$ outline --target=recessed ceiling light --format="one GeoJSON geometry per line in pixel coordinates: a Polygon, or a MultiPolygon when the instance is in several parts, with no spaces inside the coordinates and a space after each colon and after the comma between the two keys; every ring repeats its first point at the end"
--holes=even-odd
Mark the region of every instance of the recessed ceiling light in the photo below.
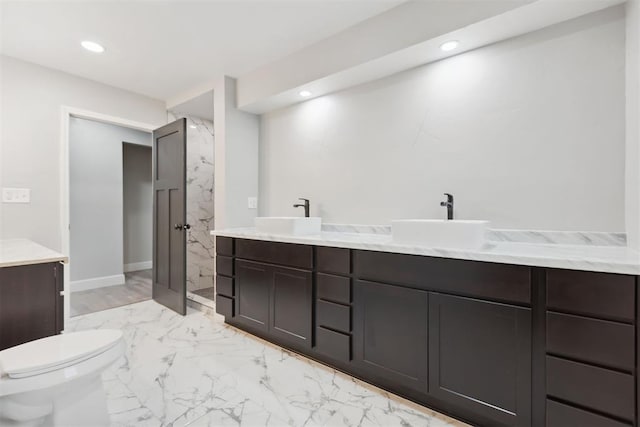
{"type": "Polygon", "coordinates": [[[299,92],[299,95],[303,97],[308,97],[312,95],[312,93],[311,92],[307,90],[304,90],[299,92]]]}
{"type": "Polygon", "coordinates": [[[451,40],[453,41],[448,41],[444,43],[440,46],[440,49],[443,51],[449,51],[453,50],[457,48],[459,44],[459,42],[455,40],[451,40]]]}
{"type": "Polygon", "coordinates": [[[101,53],[105,50],[103,46],[95,42],[89,41],[82,41],[81,44],[83,48],[92,52],[97,53],[101,53]]]}
{"type": "Polygon", "coordinates": [[[190,125],[189,127],[193,129],[196,129],[198,127],[195,125],[190,125]]]}

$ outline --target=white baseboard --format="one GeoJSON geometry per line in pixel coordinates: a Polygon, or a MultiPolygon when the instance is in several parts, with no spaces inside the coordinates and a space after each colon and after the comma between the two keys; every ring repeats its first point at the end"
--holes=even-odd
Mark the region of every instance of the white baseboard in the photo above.
{"type": "Polygon", "coordinates": [[[134,271],[147,270],[152,268],[152,261],[145,261],[141,262],[138,262],[134,263],[124,264],[124,272],[130,272],[134,271]]]}
{"type": "Polygon", "coordinates": [[[111,286],[122,285],[125,283],[125,278],[124,274],[118,274],[118,275],[98,277],[95,278],[73,281],[70,282],[71,292],[74,292],[99,288],[111,286]]]}

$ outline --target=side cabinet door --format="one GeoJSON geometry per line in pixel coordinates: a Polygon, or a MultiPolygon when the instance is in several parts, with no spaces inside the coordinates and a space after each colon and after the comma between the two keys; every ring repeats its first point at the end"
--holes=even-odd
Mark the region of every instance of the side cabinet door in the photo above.
{"type": "Polygon", "coordinates": [[[273,267],[273,279],[270,327],[272,334],[295,345],[311,349],[312,341],[313,280],[311,271],[280,267],[273,267]]]}
{"type": "Polygon", "coordinates": [[[235,284],[236,288],[235,309],[236,316],[234,320],[249,327],[263,331],[267,331],[269,318],[269,304],[270,288],[272,273],[272,267],[268,265],[260,263],[242,260],[235,260],[236,281],[235,284]]]}
{"type": "Polygon", "coordinates": [[[359,280],[354,283],[353,305],[354,321],[353,339],[354,343],[354,363],[367,373],[368,377],[377,382],[392,388],[401,388],[426,392],[427,388],[427,342],[428,292],[401,287],[359,280]]]}
{"type": "Polygon", "coordinates": [[[508,425],[527,426],[531,424],[531,313],[529,309],[481,300],[431,293],[429,297],[429,393],[433,396],[479,414],[500,424],[508,425]]]}
{"type": "Polygon", "coordinates": [[[54,263],[20,266],[0,268],[0,350],[59,333],[61,328],[59,287],[62,283],[57,281],[56,276],[58,267],[62,271],[61,267],[54,263]]]}

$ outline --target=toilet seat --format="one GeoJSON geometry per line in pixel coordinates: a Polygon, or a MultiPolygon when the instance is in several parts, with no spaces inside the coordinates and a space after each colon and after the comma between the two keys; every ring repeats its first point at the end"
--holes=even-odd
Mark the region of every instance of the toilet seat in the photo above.
{"type": "Polygon", "coordinates": [[[11,379],[20,379],[39,375],[62,369],[94,357],[109,350],[122,340],[122,331],[109,329],[75,332],[43,338],[4,350],[0,352],[0,377],[7,377],[11,379]]]}

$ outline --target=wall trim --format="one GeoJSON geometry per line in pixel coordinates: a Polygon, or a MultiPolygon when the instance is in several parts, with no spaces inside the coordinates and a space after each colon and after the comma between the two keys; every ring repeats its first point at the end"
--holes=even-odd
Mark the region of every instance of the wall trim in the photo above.
{"type": "Polygon", "coordinates": [[[81,291],[99,288],[119,285],[123,285],[125,282],[125,278],[124,274],[118,274],[116,275],[99,277],[74,281],[71,281],[70,284],[71,292],[81,291]]]}
{"type": "Polygon", "coordinates": [[[143,270],[147,270],[152,268],[152,261],[150,260],[148,261],[139,262],[124,264],[124,269],[123,269],[125,273],[130,272],[143,270]]]}

